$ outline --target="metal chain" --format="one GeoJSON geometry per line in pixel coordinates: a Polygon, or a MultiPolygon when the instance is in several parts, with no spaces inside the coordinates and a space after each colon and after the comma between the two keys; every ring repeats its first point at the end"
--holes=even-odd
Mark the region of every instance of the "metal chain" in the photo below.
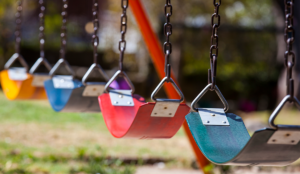
{"type": "Polygon", "coordinates": [[[93,51],[94,59],[94,63],[98,64],[97,63],[97,61],[98,55],[97,50],[99,43],[98,31],[99,29],[99,21],[98,17],[99,13],[99,6],[98,4],[99,0],[94,0],[93,3],[94,4],[93,7],[93,17],[94,23],[93,21],[94,25],[94,33],[92,37],[93,51]]]}
{"type": "Polygon", "coordinates": [[[120,71],[123,71],[123,63],[124,55],[126,48],[126,42],[125,37],[127,30],[127,9],[129,4],[128,0],[121,0],[121,7],[123,11],[121,17],[121,24],[120,26],[121,38],[119,42],[119,47],[118,47],[120,52],[119,67],[120,71]]]}
{"type": "Polygon", "coordinates": [[[218,38],[219,40],[218,33],[218,28],[220,27],[221,23],[220,24],[221,18],[219,14],[219,8],[221,4],[221,0],[219,0],[217,3],[217,0],[213,0],[213,3],[215,7],[214,12],[211,18],[212,34],[211,38],[210,57],[210,67],[211,67],[208,71],[208,83],[211,84],[212,84],[211,89],[212,90],[216,89],[215,88],[216,82],[217,66],[218,50],[218,38]],[[216,20],[218,21],[215,21],[216,20]]]}
{"type": "Polygon", "coordinates": [[[45,39],[44,28],[45,30],[44,21],[45,9],[44,0],[39,0],[40,10],[39,16],[40,20],[40,24],[39,28],[40,34],[39,32],[40,48],[40,56],[41,58],[45,58],[44,46],[45,44],[45,39]]]}
{"type": "Polygon", "coordinates": [[[172,5],[171,4],[171,0],[166,0],[166,3],[164,9],[166,19],[166,23],[164,25],[164,34],[166,37],[166,41],[164,44],[165,62],[165,71],[168,83],[170,81],[171,71],[170,58],[172,51],[172,45],[170,41],[170,37],[172,34],[172,25],[170,19],[172,15],[173,11],[172,5]]]}
{"type": "Polygon", "coordinates": [[[295,64],[295,54],[293,51],[293,45],[295,38],[294,21],[293,22],[294,14],[294,0],[284,0],[285,6],[285,26],[284,37],[286,44],[286,51],[284,55],[285,61],[285,65],[287,69],[287,95],[290,95],[293,99],[294,95],[294,81],[292,75],[292,70],[295,64]],[[290,57],[291,59],[288,58],[290,57]]]}
{"type": "Polygon", "coordinates": [[[66,0],[62,0],[63,2],[63,7],[61,15],[62,16],[62,20],[61,35],[61,45],[60,54],[60,58],[65,59],[66,50],[67,40],[67,17],[68,1],[66,0]]]}
{"type": "Polygon", "coordinates": [[[23,1],[21,0],[20,0],[16,3],[18,4],[17,7],[17,11],[15,15],[16,19],[15,20],[16,25],[15,34],[15,49],[16,53],[20,53],[20,49],[21,37],[21,32],[22,16],[22,12],[23,8],[22,5],[23,1]]]}

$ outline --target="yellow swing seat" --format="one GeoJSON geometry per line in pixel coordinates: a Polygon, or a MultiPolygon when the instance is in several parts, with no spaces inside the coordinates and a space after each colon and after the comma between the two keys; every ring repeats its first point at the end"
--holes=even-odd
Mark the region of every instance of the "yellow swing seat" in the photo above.
{"type": "Polygon", "coordinates": [[[32,86],[33,77],[31,74],[27,73],[28,67],[27,63],[24,60],[18,53],[15,53],[5,65],[5,70],[1,71],[0,74],[0,80],[3,91],[6,97],[10,100],[16,100],[37,99],[47,99],[47,96],[44,87],[36,87],[32,86]],[[24,67],[20,68],[11,68],[10,69],[11,65],[18,59],[24,67]],[[14,74],[14,77],[12,77],[12,74],[14,74]]]}

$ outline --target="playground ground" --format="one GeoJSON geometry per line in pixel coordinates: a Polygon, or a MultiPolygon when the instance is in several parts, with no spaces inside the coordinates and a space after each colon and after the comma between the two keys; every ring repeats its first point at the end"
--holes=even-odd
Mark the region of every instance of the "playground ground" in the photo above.
{"type": "MultiPolygon", "coordinates": [[[[0,92],[0,174],[87,174],[91,173],[114,174],[197,174],[202,172],[195,170],[194,155],[182,129],[177,133],[175,137],[169,140],[147,140],[115,139],[110,135],[100,114],[66,113],[57,113],[52,110],[47,101],[15,101],[9,102],[0,92]]],[[[258,173],[263,174],[272,173],[279,174],[300,173],[300,166],[298,161],[291,166],[281,168],[259,167],[235,167],[231,168],[223,167],[212,168],[216,173],[236,173],[251,174],[258,173]]],[[[248,114],[242,113],[238,113],[244,118],[246,125],[250,132],[265,126],[269,113],[267,112],[257,112],[248,114]]],[[[300,124],[299,114],[295,111],[284,111],[278,119],[282,124],[287,123],[300,124]],[[289,119],[285,118],[289,115],[289,119]]]]}

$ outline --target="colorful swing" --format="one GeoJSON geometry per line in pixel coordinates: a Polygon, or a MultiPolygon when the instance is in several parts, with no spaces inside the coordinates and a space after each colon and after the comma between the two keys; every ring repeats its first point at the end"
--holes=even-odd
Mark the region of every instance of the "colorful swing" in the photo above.
{"type": "Polygon", "coordinates": [[[65,53],[67,40],[66,39],[66,33],[67,11],[68,4],[67,0],[63,0],[63,13],[62,11],[63,21],[61,39],[62,39],[61,58],[50,71],[50,75],[52,76],[52,79],[45,81],[45,86],[48,98],[51,105],[54,110],[58,112],[100,112],[100,110],[97,97],[104,91],[104,87],[106,83],[98,82],[87,82],[88,78],[93,71],[93,70],[97,70],[107,81],[108,77],[107,76],[99,64],[97,64],[97,47],[99,43],[99,39],[97,35],[99,25],[98,16],[98,4],[96,0],[94,2],[93,9],[94,23],[94,27],[95,31],[93,36],[94,58],[94,62],[84,76],[82,82],[74,78],[75,74],[69,64],[65,59],[65,53]],[[57,71],[61,66],[65,66],[65,67],[71,75],[55,75],[57,71]]]}
{"type": "MultiPolygon", "coordinates": [[[[285,54],[285,62],[288,72],[288,81],[287,85],[288,91],[287,95],[271,115],[269,121],[270,128],[266,128],[258,130],[250,137],[242,119],[237,115],[230,113],[226,113],[230,107],[218,88],[215,84],[216,66],[217,54],[211,54],[211,70],[209,70],[209,84],[196,98],[192,103],[192,107],[195,112],[192,112],[185,117],[187,121],[193,136],[203,154],[212,162],[221,165],[237,165],[282,166],[290,164],[295,161],[300,157],[300,126],[282,125],[275,125],[274,120],[286,102],[294,102],[300,110],[300,102],[294,95],[294,81],[292,78],[292,70],[295,60],[295,55],[292,50],[293,39],[294,35],[293,24],[293,0],[286,0],[286,28],[285,33],[288,49],[285,54]],[[220,108],[196,108],[196,104],[205,94],[208,90],[215,91],[224,105],[224,109],[220,108]],[[292,55],[292,62],[287,59],[292,55]]],[[[217,32],[220,22],[215,25],[212,18],[213,32],[212,41],[218,37],[217,32]]],[[[215,12],[212,17],[220,19],[218,12],[221,0],[218,3],[214,2],[215,8],[215,12]]],[[[218,41],[216,39],[216,44],[210,48],[218,50],[218,41]]]]}
{"type": "Polygon", "coordinates": [[[99,96],[99,102],[103,117],[108,128],[112,135],[117,138],[132,138],[143,139],[166,138],[172,138],[181,126],[184,121],[184,116],[189,112],[190,108],[185,104],[183,104],[184,97],[182,93],[170,76],[171,72],[171,67],[169,63],[169,58],[172,51],[172,46],[169,41],[169,37],[172,33],[172,26],[170,22],[170,18],[172,14],[172,6],[170,0],[166,0],[165,10],[167,21],[165,25],[165,34],[167,37],[167,41],[164,45],[166,56],[166,77],[161,81],[152,94],[151,97],[154,103],[146,103],[144,98],[140,97],[139,95],[133,94],[135,89],[133,85],[126,74],[123,70],[123,60],[126,47],[125,35],[127,30],[127,18],[126,11],[128,7],[128,0],[121,0],[121,5],[123,12],[121,16],[121,39],[119,43],[120,57],[120,68],[107,84],[105,88],[106,93],[99,96]],[[155,96],[159,90],[160,90],[164,83],[171,83],[181,97],[180,99],[156,99],[155,96]],[[130,87],[130,90],[122,90],[110,89],[109,85],[119,78],[124,79],[130,87]]]}
{"type": "Polygon", "coordinates": [[[30,74],[28,73],[29,67],[28,65],[20,53],[21,31],[22,16],[21,16],[23,8],[22,4],[22,0],[18,1],[18,6],[16,16],[16,29],[15,33],[16,41],[15,48],[16,46],[16,51],[13,55],[7,62],[4,67],[5,70],[0,72],[0,79],[2,88],[5,95],[9,100],[14,100],[35,99],[46,99],[47,97],[43,87],[39,87],[32,85],[35,78],[30,74]],[[11,67],[17,60],[20,62],[23,67],[11,67]]]}

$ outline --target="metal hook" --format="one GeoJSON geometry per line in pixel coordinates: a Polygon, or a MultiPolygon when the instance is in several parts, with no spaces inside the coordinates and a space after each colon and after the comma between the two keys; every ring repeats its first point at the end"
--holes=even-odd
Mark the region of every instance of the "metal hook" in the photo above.
{"type": "Polygon", "coordinates": [[[173,80],[172,78],[165,77],[158,85],[155,89],[151,95],[151,99],[156,102],[159,101],[178,102],[180,103],[184,101],[184,96],[183,94],[179,88],[173,80]],[[180,96],[180,99],[156,99],[155,96],[159,91],[162,87],[164,83],[171,83],[177,92],[180,96]]]}
{"type": "Polygon", "coordinates": [[[21,64],[26,70],[27,73],[29,69],[29,67],[24,58],[18,53],[14,53],[12,57],[8,60],[4,66],[5,69],[9,69],[15,62],[16,60],[20,60],[19,61],[21,64]]]}
{"type": "MultiPolygon", "coordinates": [[[[212,85],[211,83],[207,85],[199,94],[193,101],[191,105],[193,110],[197,112],[198,109],[195,107],[197,103],[207,92],[207,91],[211,90],[212,85]]],[[[214,91],[215,91],[222,102],[224,106],[224,110],[226,113],[229,109],[229,105],[225,98],[222,94],[218,87],[217,88],[217,84],[214,89],[214,91]]]]}
{"type": "Polygon", "coordinates": [[[65,59],[62,58],[58,60],[58,61],[53,67],[50,71],[49,74],[50,76],[54,76],[55,74],[58,70],[61,65],[62,67],[62,64],[64,64],[67,70],[68,70],[72,77],[73,78],[75,77],[75,73],[74,72],[69,64],[65,59]]]}
{"type": "Polygon", "coordinates": [[[38,68],[39,67],[40,67],[42,63],[43,63],[45,67],[46,67],[48,71],[51,71],[52,68],[48,61],[44,58],[42,57],[40,57],[34,64],[31,68],[29,72],[30,74],[34,74],[38,68]]]}
{"type": "Polygon", "coordinates": [[[118,70],[114,75],[107,83],[105,86],[105,90],[108,94],[109,90],[109,86],[119,77],[120,77],[124,78],[126,82],[127,82],[131,89],[131,90],[133,94],[135,90],[134,86],[125,72],[123,71],[118,70]]]}
{"type": "Polygon", "coordinates": [[[283,98],[283,99],[276,108],[271,115],[269,119],[269,126],[275,129],[279,128],[278,127],[274,122],[276,118],[282,109],[285,104],[290,101],[293,101],[298,109],[300,110],[300,102],[295,96],[293,97],[290,95],[288,95],[283,98]]]}
{"type": "Polygon", "coordinates": [[[107,82],[109,79],[109,78],[102,68],[99,64],[93,63],[86,73],[83,77],[82,80],[82,82],[86,87],[87,83],[86,85],[88,77],[90,76],[94,69],[97,69],[99,72],[105,79],[107,82]]]}

